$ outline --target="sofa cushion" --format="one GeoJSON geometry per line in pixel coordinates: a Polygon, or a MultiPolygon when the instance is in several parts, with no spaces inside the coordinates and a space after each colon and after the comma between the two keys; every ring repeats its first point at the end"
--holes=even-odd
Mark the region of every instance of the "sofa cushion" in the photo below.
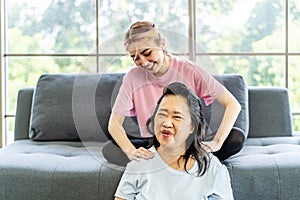
{"type": "Polygon", "coordinates": [[[119,88],[115,89],[117,82],[121,80],[122,74],[94,74],[46,74],[41,76],[37,83],[33,99],[32,116],[30,127],[30,138],[37,141],[66,140],[87,140],[106,141],[108,133],[107,126],[112,106],[111,97],[119,88]]]}
{"type": "MultiPolygon", "coordinates": [[[[234,125],[234,126],[239,128],[244,131],[245,137],[246,139],[248,135],[249,124],[248,109],[248,93],[246,84],[242,76],[233,74],[233,75],[229,74],[227,75],[214,75],[214,78],[217,80],[229,90],[237,100],[240,104],[242,108],[234,125]]],[[[206,120],[209,125],[209,133],[208,138],[212,138],[211,136],[216,133],[221,122],[224,112],[224,108],[216,101],[211,104],[211,105],[207,106],[203,103],[204,116],[206,120]]]]}
{"type": "Polygon", "coordinates": [[[299,198],[300,167],[300,137],[266,137],[262,138],[249,138],[245,141],[245,145],[241,151],[223,162],[228,168],[231,177],[231,181],[235,199],[283,199],[295,200],[299,198]]]}
{"type": "Polygon", "coordinates": [[[253,86],[248,88],[249,100],[249,137],[255,138],[260,137],[265,137],[288,136],[292,136],[293,133],[292,118],[289,99],[288,90],[287,88],[279,87],[255,87],[253,86]]]}
{"type": "Polygon", "coordinates": [[[65,199],[88,200],[111,199],[113,196],[124,169],[123,167],[108,164],[103,157],[101,153],[103,142],[98,142],[88,141],[84,142],[76,141],[45,141],[19,140],[0,150],[0,199],[11,200],[60,200],[65,199]]]}

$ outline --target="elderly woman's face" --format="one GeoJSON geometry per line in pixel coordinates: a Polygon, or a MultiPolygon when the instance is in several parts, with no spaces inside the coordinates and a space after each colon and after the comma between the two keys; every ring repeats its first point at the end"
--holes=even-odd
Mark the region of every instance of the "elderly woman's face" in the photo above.
{"type": "Polygon", "coordinates": [[[154,120],[154,131],[157,139],[162,147],[182,148],[186,148],[186,140],[193,131],[191,120],[190,110],[188,106],[186,98],[181,96],[170,95],[166,95],[162,100],[159,106],[156,114],[154,120]]]}

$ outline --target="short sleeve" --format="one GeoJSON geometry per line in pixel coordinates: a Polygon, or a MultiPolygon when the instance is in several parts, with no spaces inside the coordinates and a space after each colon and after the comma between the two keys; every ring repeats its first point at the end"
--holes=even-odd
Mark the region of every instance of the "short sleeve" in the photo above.
{"type": "Polygon", "coordinates": [[[224,91],[224,86],[219,82],[211,75],[199,66],[194,66],[195,68],[194,75],[194,79],[193,77],[195,87],[195,91],[198,96],[203,99],[206,105],[209,105],[214,102],[219,95],[224,91]]]}
{"type": "Polygon", "coordinates": [[[217,175],[215,179],[214,192],[214,194],[209,196],[208,200],[234,200],[233,195],[229,173],[225,165],[222,165],[219,169],[217,175]]]}
{"type": "Polygon", "coordinates": [[[118,187],[116,191],[115,196],[121,198],[128,200],[134,200],[136,195],[137,195],[137,181],[136,176],[132,173],[127,172],[129,171],[125,171],[119,183],[118,187]]]}

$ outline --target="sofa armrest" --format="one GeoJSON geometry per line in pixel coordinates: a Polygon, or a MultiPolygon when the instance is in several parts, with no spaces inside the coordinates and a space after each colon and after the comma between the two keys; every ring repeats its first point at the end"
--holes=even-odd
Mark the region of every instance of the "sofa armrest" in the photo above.
{"type": "Polygon", "coordinates": [[[14,140],[27,139],[29,138],[29,132],[30,120],[32,103],[32,99],[34,91],[34,87],[27,87],[29,88],[24,88],[19,90],[17,100],[17,104],[15,122],[14,136],[14,140]]]}
{"type": "Polygon", "coordinates": [[[255,87],[248,87],[249,107],[249,133],[248,137],[268,137],[287,136],[291,136],[293,131],[292,124],[292,120],[289,100],[288,91],[286,88],[280,87],[262,87],[259,86],[255,87]]]}

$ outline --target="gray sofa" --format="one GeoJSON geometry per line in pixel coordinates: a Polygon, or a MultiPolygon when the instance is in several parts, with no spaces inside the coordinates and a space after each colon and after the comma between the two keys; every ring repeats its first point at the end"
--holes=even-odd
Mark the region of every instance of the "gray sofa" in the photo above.
{"type": "MultiPolygon", "coordinates": [[[[35,88],[24,88],[19,91],[18,96],[15,124],[15,142],[0,150],[0,200],[59,200],[64,199],[81,200],[107,200],[112,199],[119,180],[125,168],[108,163],[103,157],[101,150],[108,137],[107,125],[112,106],[122,80],[123,74],[49,74],[41,76],[35,88]]],[[[288,94],[286,88],[272,87],[247,87],[242,77],[237,75],[214,76],[237,97],[243,108],[235,125],[243,130],[247,138],[243,149],[237,154],[231,157],[224,162],[227,166],[230,174],[235,199],[239,200],[260,199],[280,199],[285,200],[300,199],[300,145],[299,147],[300,137],[293,136],[288,94]]],[[[206,120],[210,123],[210,130],[214,132],[220,121],[223,111],[219,104],[215,103],[205,109],[206,120]]],[[[137,133],[138,129],[133,119],[127,118],[123,124],[128,132],[137,133]]]]}

